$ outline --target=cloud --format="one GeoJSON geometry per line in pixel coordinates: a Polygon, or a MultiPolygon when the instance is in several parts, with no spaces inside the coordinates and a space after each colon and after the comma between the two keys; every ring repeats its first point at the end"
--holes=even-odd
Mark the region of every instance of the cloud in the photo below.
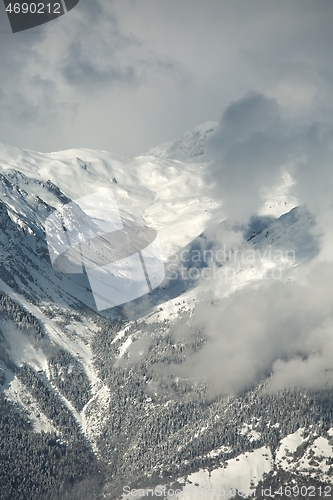
{"type": "MultiPolygon", "coordinates": [[[[333,124],[324,119],[320,121],[320,112],[305,122],[303,117],[290,117],[276,101],[261,94],[251,93],[238,101],[231,103],[223,114],[217,133],[210,143],[210,154],[213,159],[207,179],[212,183],[215,196],[221,201],[229,222],[210,229],[210,239],[215,238],[214,249],[230,244],[234,248],[247,248],[245,241],[239,242],[241,226],[234,221],[243,222],[243,227],[256,215],[263,202],[263,188],[269,188],[273,191],[283,172],[288,172],[294,180],[289,193],[306,206],[299,213],[301,222],[295,229],[295,235],[282,224],[271,248],[293,249],[293,237],[306,249],[296,266],[285,268],[278,279],[262,275],[260,266],[266,263],[258,262],[235,274],[229,284],[221,283],[219,276],[202,282],[201,300],[195,309],[187,333],[199,329],[207,340],[204,346],[180,365],[174,365],[169,369],[172,374],[206,383],[211,394],[235,393],[251,387],[264,378],[268,378],[268,391],[300,387],[322,387],[333,382],[333,342],[332,338],[333,316],[332,296],[333,270],[333,204],[332,200],[333,184],[332,164],[333,124]],[[310,253],[309,238],[313,238],[316,251],[310,253]],[[306,215],[308,209],[316,223],[314,225],[306,215]]],[[[224,263],[226,270],[232,267],[232,263],[224,263]]]]}
{"type": "MultiPolygon", "coordinates": [[[[197,309],[193,318],[209,341],[205,347],[182,365],[183,375],[207,380],[215,392],[238,391],[267,374],[271,374],[271,389],[296,384],[319,384],[330,378],[331,360],[330,332],[332,313],[329,299],[331,295],[333,228],[332,205],[332,87],[331,50],[333,34],[331,24],[333,4],[327,1],[322,4],[256,1],[222,3],[214,0],[208,6],[198,1],[142,2],[81,0],[77,8],[56,21],[22,34],[1,33],[0,139],[21,146],[43,151],[80,146],[135,154],[149,147],[158,140],[172,139],[187,128],[204,121],[218,118],[217,113],[224,109],[217,133],[209,146],[213,164],[207,174],[207,183],[211,184],[229,222],[208,231],[217,244],[240,245],[241,229],[258,214],[268,189],[274,191],[286,170],[295,181],[289,193],[306,205],[317,221],[312,232],[320,247],[319,255],[290,272],[296,282],[268,280],[253,279],[241,289],[236,286],[227,292],[218,281],[209,283],[209,295],[197,309]]],[[[10,31],[6,16],[0,16],[1,30],[10,31]]]]}
{"type": "MultiPolygon", "coordinates": [[[[129,116],[131,112],[126,97],[130,93],[134,97],[143,85],[182,73],[172,57],[159,54],[142,42],[141,37],[124,30],[119,21],[122,11],[118,15],[115,2],[109,2],[81,0],[77,7],[64,16],[43,26],[15,34],[10,33],[9,23],[5,16],[1,17],[0,33],[2,44],[0,62],[2,69],[0,77],[0,140],[9,142],[14,145],[45,151],[81,146],[102,149],[95,141],[103,135],[115,140],[109,129],[110,123],[115,130],[119,130],[119,123],[126,125],[122,115],[129,116]],[[118,109],[123,106],[122,112],[118,109]]],[[[123,142],[131,142],[130,138],[122,137],[123,142]]],[[[105,143],[103,149],[114,149],[105,143]]]]}
{"type": "MultiPolygon", "coordinates": [[[[96,91],[96,86],[99,87],[106,84],[110,85],[119,84],[131,84],[138,83],[138,78],[133,66],[127,66],[123,67],[118,63],[108,61],[107,65],[103,64],[103,57],[95,58],[93,53],[88,57],[82,46],[78,43],[74,43],[70,48],[70,52],[63,65],[62,74],[66,80],[70,85],[74,85],[78,88],[87,90],[90,88],[96,91]],[[100,64],[96,61],[100,58],[100,64]]],[[[97,48],[96,52],[100,55],[97,48]]]]}
{"type": "Polygon", "coordinates": [[[203,301],[196,307],[191,324],[180,336],[184,337],[198,327],[207,340],[204,346],[180,365],[172,365],[169,371],[175,376],[187,378],[207,384],[209,394],[214,396],[221,393],[237,393],[251,387],[261,379],[269,377],[269,390],[273,391],[289,387],[320,387],[324,382],[333,384],[333,342],[331,334],[333,323],[333,314],[330,294],[333,276],[333,264],[318,263],[311,268],[303,283],[272,280],[265,282],[255,283],[236,291],[222,300],[208,303],[203,301]]]}
{"type": "Polygon", "coordinates": [[[301,151],[304,138],[304,130],[296,123],[290,123],[283,115],[283,110],[276,100],[268,98],[261,94],[251,92],[239,100],[230,104],[223,114],[217,131],[210,141],[208,150],[213,162],[209,175],[209,181],[214,184],[215,196],[223,201],[223,210],[228,218],[244,224],[249,218],[256,215],[263,202],[264,189],[273,187],[279,182],[291,162],[297,162],[301,151]]]}
{"type": "Polygon", "coordinates": [[[122,32],[112,9],[112,3],[106,4],[97,0],[89,3],[83,2],[82,9],[77,10],[71,26],[77,36],[71,36],[68,40],[66,51],[62,55],[59,65],[63,77],[68,84],[82,90],[98,91],[102,85],[127,84],[138,84],[137,65],[135,59],[129,62],[126,50],[133,47],[140,47],[140,42],[134,37],[122,32]],[[98,28],[98,36],[95,35],[98,28]]]}
{"type": "Polygon", "coordinates": [[[44,34],[39,32],[32,36],[25,38],[19,35],[15,37],[10,31],[10,26],[6,15],[0,15],[0,22],[1,50],[0,58],[1,68],[0,82],[1,80],[0,103],[0,113],[2,122],[13,122],[17,125],[20,123],[26,127],[27,117],[33,116],[36,109],[35,107],[33,87],[29,85],[28,89],[23,86],[26,82],[27,61],[34,58],[36,54],[36,47],[45,40],[44,34]],[[25,41],[29,38],[29,46],[25,41]],[[31,89],[31,93],[26,91],[31,89]]]}
{"type": "MultiPolygon", "coordinates": [[[[66,15],[41,27],[13,35],[3,9],[1,18],[0,133],[0,140],[21,147],[46,151],[77,147],[111,150],[128,156],[140,153],[153,145],[171,139],[207,120],[217,120],[221,110],[251,90],[275,100],[289,116],[301,115],[305,118],[318,112],[329,120],[331,114],[332,72],[330,68],[332,37],[331,21],[333,5],[326,1],[320,5],[282,2],[278,4],[249,0],[245,5],[239,0],[226,4],[214,0],[205,6],[199,0],[159,3],[152,1],[114,0],[110,2],[99,0],[80,0],[78,6],[66,15]]],[[[269,105],[264,105],[265,111],[269,114],[269,105]]],[[[228,122],[233,131],[231,116],[228,122]]]]}

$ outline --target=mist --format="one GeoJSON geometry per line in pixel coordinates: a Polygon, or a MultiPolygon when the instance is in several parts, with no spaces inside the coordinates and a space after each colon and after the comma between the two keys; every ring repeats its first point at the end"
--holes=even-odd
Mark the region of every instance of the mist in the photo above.
{"type": "MultiPolygon", "coordinates": [[[[260,380],[267,378],[267,389],[271,392],[293,387],[322,387],[333,382],[333,311],[332,292],[333,280],[332,237],[333,218],[332,205],[332,151],[333,123],[288,116],[278,102],[261,94],[250,93],[228,107],[222,115],[218,129],[209,146],[211,162],[206,181],[211,184],[215,198],[220,201],[227,223],[210,228],[209,235],[217,249],[227,243],[235,248],[249,248],[247,241],[240,242],[239,227],[247,227],[253,217],[260,214],[268,189],[272,192],[287,172],[293,181],[285,193],[304,206],[298,217],[305,219],[305,213],[311,214],[314,224],[306,222],[308,234],[317,248],[313,254],[307,250],[292,264],[283,268],[278,279],[273,274],[270,278],[254,271],[267,263],[257,262],[248,279],[248,268],[235,274],[235,279],[226,284],[218,278],[207,280],[202,279],[200,283],[199,301],[194,310],[190,329],[199,328],[208,341],[199,351],[189,357],[182,365],[172,366],[172,373],[182,377],[205,383],[211,394],[236,393],[252,386],[260,380]]],[[[281,239],[284,249],[292,248],[294,235],[281,239]]],[[[272,246],[279,249],[279,238],[272,246]]]]}

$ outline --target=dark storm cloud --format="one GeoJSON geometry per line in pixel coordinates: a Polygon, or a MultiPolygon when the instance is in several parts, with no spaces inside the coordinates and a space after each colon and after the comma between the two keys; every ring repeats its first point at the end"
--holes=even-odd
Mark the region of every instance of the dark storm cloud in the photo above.
{"type": "Polygon", "coordinates": [[[15,145],[20,135],[25,133],[28,137],[34,130],[36,135],[41,127],[48,131],[48,122],[56,117],[55,103],[58,99],[58,87],[49,75],[45,74],[36,69],[44,62],[39,53],[39,48],[47,41],[46,28],[41,27],[15,34],[11,33],[8,19],[5,15],[3,3],[1,4],[0,27],[0,39],[1,43],[0,60],[1,69],[0,76],[0,142],[11,137],[11,143],[15,145]]]}
{"type": "Polygon", "coordinates": [[[181,67],[174,62],[171,58],[158,56],[152,51],[145,50],[139,38],[121,30],[118,20],[112,10],[112,4],[107,4],[99,0],[95,0],[91,3],[84,2],[82,11],[77,13],[76,28],[77,35],[69,45],[60,65],[62,75],[72,88],[89,91],[99,91],[102,86],[116,86],[123,90],[129,87],[138,87],[158,75],[164,75],[181,74],[181,67]],[[98,28],[98,36],[95,35],[98,28]]]}
{"type": "Polygon", "coordinates": [[[223,114],[217,131],[207,147],[214,162],[210,171],[211,181],[215,186],[215,195],[223,201],[223,208],[227,217],[241,223],[247,222],[251,216],[255,215],[262,203],[262,189],[273,187],[279,180],[291,158],[297,159],[297,155],[302,151],[302,145],[304,138],[298,124],[288,122],[276,100],[267,98],[263,95],[252,92],[236,102],[231,103],[223,114]]]}
{"type": "Polygon", "coordinates": [[[26,42],[28,37],[19,35],[15,36],[11,32],[9,21],[4,11],[4,6],[1,2],[0,29],[0,40],[1,44],[0,59],[1,68],[0,79],[1,83],[0,88],[0,112],[1,120],[11,120],[13,116],[16,117],[20,114],[24,116],[25,113],[33,108],[31,105],[31,99],[23,93],[21,88],[16,88],[13,93],[13,82],[16,86],[20,87],[21,76],[25,65],[33,53],[37,44],[41,42],[43,35],[38,35],[34,38],[30,36],[30,48],[26,42]]]}
{"type": "Polygon", "coordinates": [[[121,52],[133,46],[140,46],[138,40],[120,31],[118,22],[112,11],[112,2],[107,4],[98,0],[92,2],[83,2],[83,9],[79,11],[73,27],[77,35],[68,46],[60,66],[62,74],[68,84],[81,89],[97,90],[103,85],[119,85],[134,84],[138,82],[137,61],[128,62],[121,52]],[[96,32],[98,28],[98,37],[96,32]]]}
{"type": "Polygon", "coordinates": [[[138,77],[133,66],[127,66],[123,67],[114,61],[112,64],[108,63],[106,68],[97,64],[93,53],[89,58],[80,43],[73,43],[69,49],[69,54],[63,67],[62,73],[68,83],[79,88],[91,89],[95,89],[102,85],[107,84],[111,85],[116,84],[133,84],[137,82],[138,77]]]}
{"type": "Polygon", "coordinates": [[[251,92],[247,95],[236,102],[231,103],[227,108],[223,114],[220,125],[220,137],[215,136],[212,142],[217,146],[229,145],[231,143],[239,143],[249,139],[250,136],[257,133],[261,133],[275,126],[281,117],[279,106],[274,99],[269,99],[261,94],[251,92]]]}

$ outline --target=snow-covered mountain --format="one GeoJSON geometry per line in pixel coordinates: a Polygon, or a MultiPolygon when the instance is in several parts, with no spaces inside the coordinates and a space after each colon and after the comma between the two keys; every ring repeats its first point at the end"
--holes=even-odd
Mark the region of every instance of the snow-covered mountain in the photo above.
{"type": "Polygon", "coordinates": [[[234,279],[223,287],[219,300],[249,285],[258,284],[278,266],[285,280],[291,279],[297,266],[314,258],[319,251],[311,233],[315,220],[304,207],[295,207],[295,200],[289,197],[287,181],[274,192],[268,193],[261,212],[254,217],[248,227],[237,229],[238,244],[243,256],[259,255],[260,259],[230,259],[198,258],[221,244],[221,235],[227,226],[220,201],[215,200],[206,179],[205,144],[218,124],[206,123],[176,140],[153,148],[141,156],[130,159],[106,152],[81,149],[45,154],[0,145],[0,365],[1,499],[88,498],[135,498],[140,494],[130,490],[162,487],[180,489],[176,496],[166,493],[163,498],[195,499],[214,498],[214,489],[245,490],[253,498],[262,498],[261,489],[277,483],[306,482],[307,488],[331,487],[332,439],[331,389],[267,394],[265,377],[241,394],[207,397],[205,384],[170,374],[167,367],[174,363],[180,365],[209,341],[201,330],[191,323],[192,311],[217,283],[197,279],[203,269],[223,268],[234,272],[234,279]],[[122,217],[128,221],[147,225],[157,230],[160,238],[166,270],[165,282],[150,294],[124,306],[98,313],[85,276],[61,274],[51,267],[45,235],[45,221],[50,214],[64,204],[107,187],[112,188],[122,217]],[[276,263],[267,251],[284,251],[285,258],[276,263]],[[180,339],[176,335],[186,329],[192,333],[180,339]]]}
{"type": "Polygon", "coordinates": [[[197,162],[204,162],[206,159],[207,147],[207,143],[218,127],[218,122],[206,122],[191,130],[187,131],[176,139],[161,144],[153,147],[143,153],[146,156],[152,156],[163,159],[171,159],[194,163],[197,162]]]}

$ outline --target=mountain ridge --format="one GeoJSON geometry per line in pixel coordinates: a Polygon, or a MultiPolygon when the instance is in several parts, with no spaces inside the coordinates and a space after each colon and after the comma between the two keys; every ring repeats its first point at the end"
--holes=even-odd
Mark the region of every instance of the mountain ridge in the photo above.
{"type": "Polygon", "coordinates": [[[272,483],[284,472],[294,481],[309,478],[314,483],[332,484],[328,461],[332,459],[332,419],[331,390],[282,391],[272,395],[265,390],[270,374],[263,374],[263,380],[236,395],[210,395],[205,384],[171,372],[169,367],[182,365],[209,342],[203,330],[192,322],[194,308],[216,283],[191,278],[194,269],[199,276],[203,269],[234,270],[235,279],[222,287],[222,295],[211,299],[217,308],[225,298],[248,286],[258,286],[269,272],[282,265],[282,279],[286,282],[293,278],[296,267],[311,260],[319,253],[312,231],[315,221],[305,207],[295,207],[295,200],[288,198],[288,186],[280,188],[271,206],[250,225],[236,230],[242,255],[252,252],[259,257],[256,261],[195,260],[196,250],[202,253],[224,243],[219,234],[230,231],[220,203],[213,197],[205,180],[205,164],[195,163],[204,159],[206,142],[214,131],[212,124],[204,124],[178,139],[131,160],[109,153],[82,149],[48,154],[36,153],[0,145],[0,289],[4,297],[0,317],[0,384],[4,414],[3,432],[7,432],[6,419],[13,415],[12,441],[1,435],[8,454],[26,444],[26,451],[20,464],[22,476],[33,475],[36,487],[20,483],[12,463],[1,476],[0,490],[4,499],[25,500],[27,490],[31,500],[66,498],[124,499],[123,486],[148,488],[178,482],[183,490],[178,499],[199,498],[189,489],[190,481],[208,489],[225,486],[238,489],[272,483]],[[164,248],[167,279],[159,290],[124,307],[101,314],[97,313],[86,282],[57,272],[50,265],[43,223],[51,212],[71,200],[107,186],[114,190],[121,214],[130,221],[144,221],[159,231],[164,248]],[[276,264],[265,251],[293,250],[296,258],[276,264]],[[167,154],[189,156],[186,161],[176,158],[168,159],[167,154]],[[282,446],[290,451],[290,460],[283,458],[282,446]],[[171,278],[170,263],[179,275],[175,280],[171,278]],[[245,462],[248,472],[245,480],[241,473],[245,462]],[[18,431],[21,421],[25,422],[25,430],[18,431]],[[292,447],[297,436],[300,445],[292,447]],[[182,254],[191,257],[185,263],[182,254]],[[29,460],[37,471],[29,469],[29,460]],[[65,467],[63,477],[57,472],[65,467]],[[321,456],[315,451],[320,444],[321,456]],[[91,492],[86,488],[91,480],[91,492]]]}

